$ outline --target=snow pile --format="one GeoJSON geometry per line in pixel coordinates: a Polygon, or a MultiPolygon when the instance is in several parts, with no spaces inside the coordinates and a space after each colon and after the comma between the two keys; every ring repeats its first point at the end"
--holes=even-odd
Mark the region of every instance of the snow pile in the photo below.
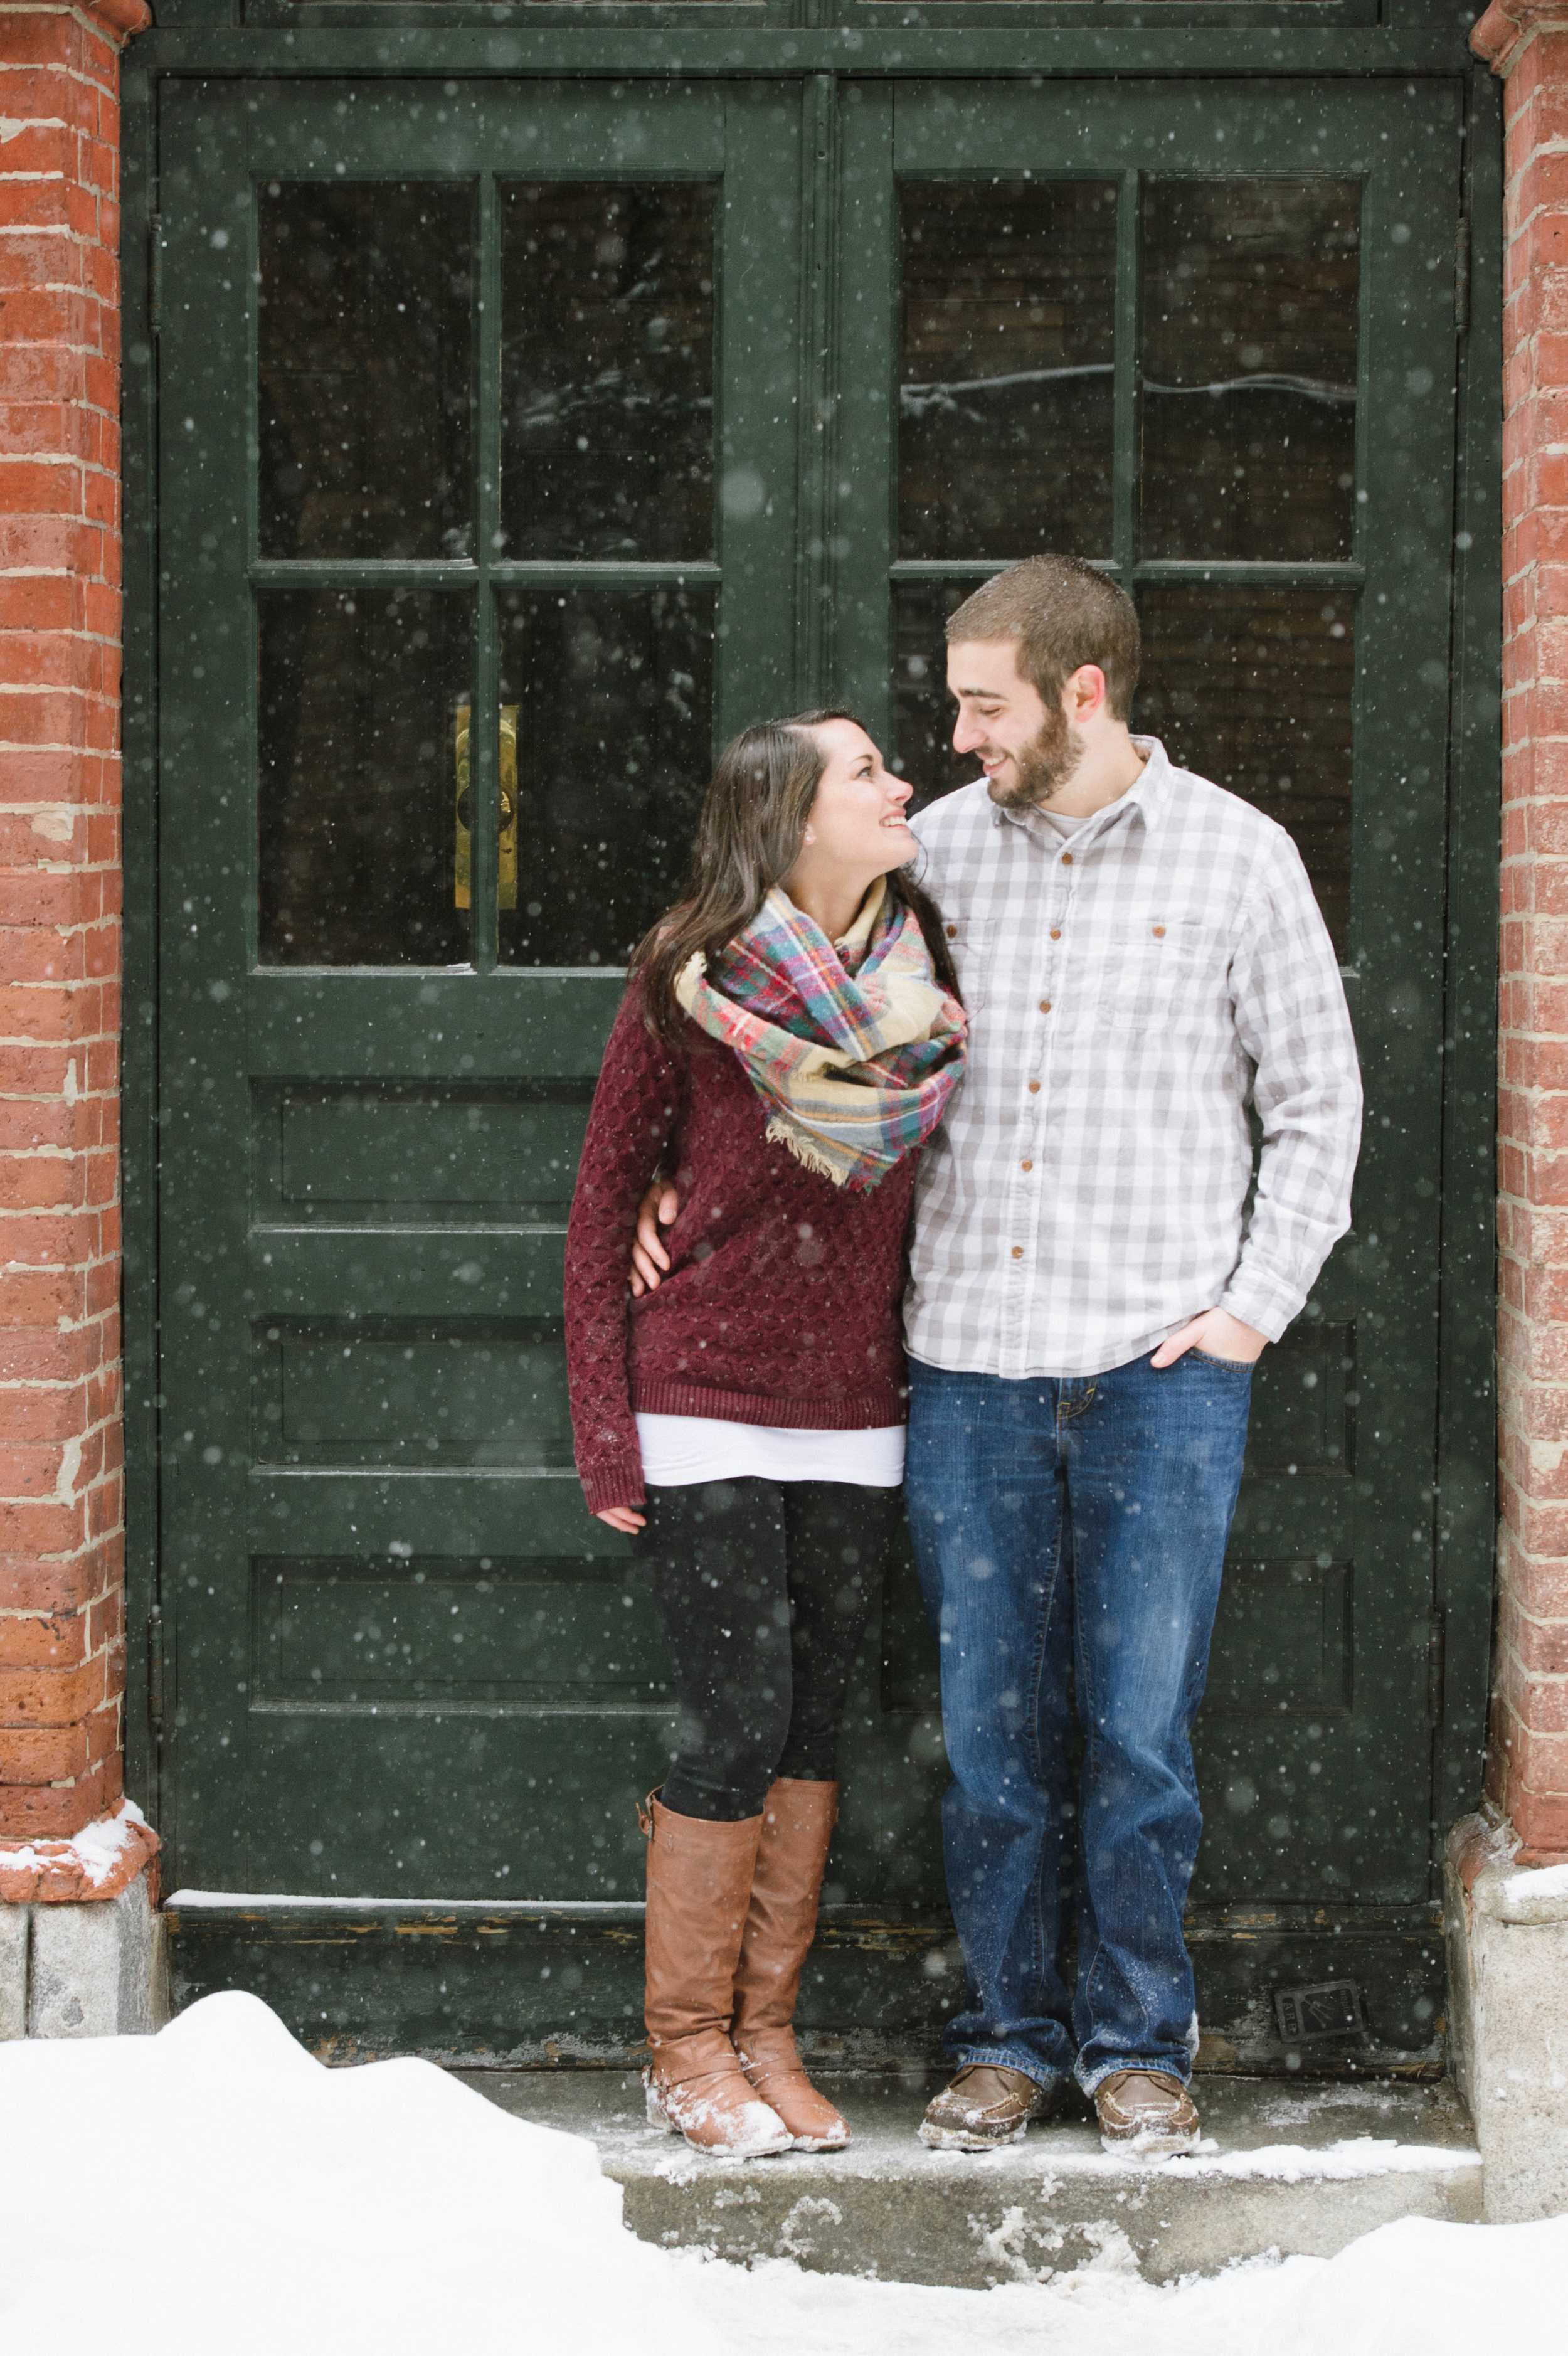
{"type": "Polygon", "coordinates": [[[205,1998],[153,2039],[20,2041],[0,2048],[0,2349],[61,2356],[104,2346],[104,2297],[112,2297],[117,2356],[217,2347],[226,2355],[376,2349],[379,2356],[476,2340],[489,2346],[575,2324],[581,2347],[707,2355],[708,2336],[692,2334],[687,2293],[658,2255],[620,2227],[620,2197],[585,2141],[514,2120],[430,2064],[409,2059],[334,2072],[315,2062],[257,1998],[235,1992],[205,1998]],[[67,2188],[92,2186],[91,2222],[67,2188]],[[80,2282],[80,2325],[60,2286],[80,2282]],[[123,2286],[110,2292],[116,2254],[127,2260],[123,2286]]]}
{"type": "Polygon", "coordinates": [[[411,2060],[327,2072],[252,1997],[209,1997],[152,2040],[13,2042],[0,2051],[0,2348],[29,2356],[100,2356],[107,2330],[119,2355],[339,2356],[344,2349],[401,2356],[448,2346],[565,2356],[1470,2356],[1478,2344],[1558,2345],[1568,2269],[1568,2221],[1488,2230],[1408,2221],[1371,2234],[1333,2260],[1255,2261],[1211,2280],[1159,2290],[1140,2281],[1124,2234],[1107,2226],[1093,2261],[1066,2278],[983,2292],[919,2288],[803,2273],[782,2260],[748,2271],[641,2244],[620,2226],[620,2199],[586,2141],[518,2121],[429,2064],[411,2060]]]}

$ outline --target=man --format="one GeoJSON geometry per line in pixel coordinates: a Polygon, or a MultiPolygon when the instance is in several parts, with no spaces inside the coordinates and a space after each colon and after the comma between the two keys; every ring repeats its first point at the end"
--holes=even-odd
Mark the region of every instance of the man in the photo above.
{"type": "MultiPolygon", "coordinates": [[[[1299,1311],[1348,1215],[1361,1107],[1356,1055],[1336,958],[1297,852],[1283,829],[1128,732],[1140,650],[1136,613],[1123,591],[1085,564],[1047,556],[1013,566],[979,588],[947,624],[955,750],[977,755],[984,775],[914,820],[972,1016],[970,1071],[921,1170],[906,1313],[912,1398],[906,1483],[914,1548],[941,1650],[944,1731],[954,1782],[944,1804],[944,1858],[969,1989],[944,2040],[960,2067],[925,2115],[923,2140],[974,2149],[1015,2141],[1076,2083],[1093,2099],[1106,2145],[1180,2150],[1200,2132],[1188,2086],[1198,2033],[1182,1914],[1200,1827],[1190,1749],[1243,1454],[1253,1362],[1299,1311]],[[1249,1100],[1264,1138],[1252,1208],[1249,1100]],[[1068,1751],[1074,1708],[1084,1749],[1075,1797],[1068,1751]],[[1062,1955],[1075,1910],[1078,1975],[1069,1993],[1062,1955]]],[[[641,1231],[645,1276],[656,1243],[649,1200],[641,1231]]]]}

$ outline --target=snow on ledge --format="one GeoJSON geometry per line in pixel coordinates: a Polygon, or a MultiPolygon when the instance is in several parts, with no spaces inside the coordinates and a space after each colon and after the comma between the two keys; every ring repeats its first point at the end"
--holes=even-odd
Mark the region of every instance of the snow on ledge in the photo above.
{"type": "Polygon", "coordinates": [[[1364,2136],[1317,2147],[1280,2144],[1248,2149],[1221,2151],[1213,2138],[1205,2137],[1195,2151],[1154,2160],[1133,2153],[1050,2153],[1047,2170],[1051,2175],[1124,2173],[1143,2179],[1183,2181],[1197,2178],[1283,2181],[1350,2180],[1385,2175],[1477,2169],[1481,2165],[1477,2149],[1432,2145],[1404,2145],[1392,2139],[1364,2136]]]}
{"type": "Polygon", "coordinates": [[[0,1903],[63,1903],[109,1900],[127,1887],[157,1853],[160,1841],[134,1803],[126,1800],[112,1814],[86,1826],[69,1838],[0,1844],[0,1903]]]}
{"type": "Polygon", "coordinates": [[[1568,1919],[1568,1863],[1551,1867],[1511,1871],[1503,1879],[1496,1895],[1507,1919],[1522,1922],[1545,1922],[1568,1919]]]}

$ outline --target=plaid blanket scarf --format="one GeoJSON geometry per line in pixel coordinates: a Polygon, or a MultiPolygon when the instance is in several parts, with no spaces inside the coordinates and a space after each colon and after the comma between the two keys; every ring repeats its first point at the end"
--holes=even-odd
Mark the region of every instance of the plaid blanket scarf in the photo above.
{"type": "Polygon", "coordinates": [[[677,980],[677,993],[685,1012],[740,1056],[759,1096],[773,1110],[765,1134],[834,1184],[869,1188],[934,1129],[965,1066],[967,1022],[963,1010],[937,983],[918,920],[877,880],[840,950],[775,886],[752,921],[727,946],[711,977],[695,955],[677,980]]]}

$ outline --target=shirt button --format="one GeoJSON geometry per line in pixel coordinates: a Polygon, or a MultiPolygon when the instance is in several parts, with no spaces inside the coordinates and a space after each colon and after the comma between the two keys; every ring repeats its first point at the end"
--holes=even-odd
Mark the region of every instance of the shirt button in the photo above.
{"type": "Polygon", "coordinates": [[[1023,1248],[1019,1247],[1012,1247],[1011,1255],[1015,1259],[1023,1258],[1023,1248]]]}
{"type": "Polygon", "coordinates": [[[1028,1085],[1029,1093],[1040,1093],[1040,1084],[1038,1080],[1031,1080],[1028,1085]]]}
{"type": "Polygon", "coordinates": [[[1045,1013],[1049,1013],[1051,1006],[1051,1001],[1043,1001],[1040,1002],[1040,1011],[1045,1013]]]}
{"type": "Polygon", "coordinates": [[[1050,938],[1054,941],[1060,939],[1061,936],[1060,928],[1051,928],[1049,935],[1050,938]]]}
{"type": "Polygon", "coordinates": [[[1021,1169],[1026,1173],[1031,1172],[1034,1165],[1031,1160],[1024,1160],[1021,1163],[1021,1169]]]}
{"type": "Polygon", "coordinates": [[[1166,933],[1166,927],[1162,925],[1156,925],[1153,928],[1154,937],[1164,937],[1166,933]]]}
{"type": "Polygon", "coordinates": [[[1064,851],[1061,855],[1061,863],[1067,864],[1072,863],[1072,854],[1064,851]]]}
{"type": "Polygon", "coordinates": [[[956,938],[958,927],[955,925],[948,924],[945,928],[946,934],[949,938],[956,938]]]}

